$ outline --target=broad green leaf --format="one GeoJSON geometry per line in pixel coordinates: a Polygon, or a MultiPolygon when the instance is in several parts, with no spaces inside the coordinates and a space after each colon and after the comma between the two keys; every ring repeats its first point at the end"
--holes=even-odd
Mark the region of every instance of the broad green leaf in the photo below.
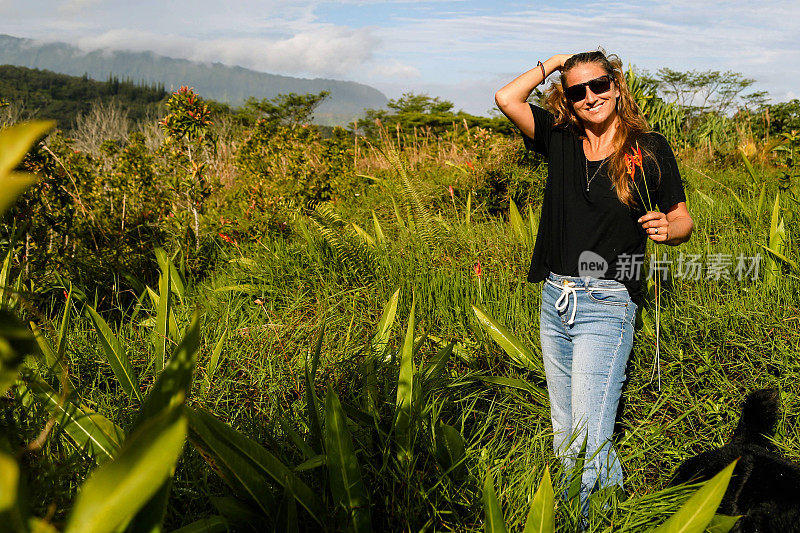
{"type": "Polygon", "coordinates": [[[65,533],[112,533],[139,510],[174,472],[175,466],[184,444],[187,428],[187,421],[181,408],[170,408],[147,420],[133,433],[126,440],[116,459],[98,468],[83,485],[68,521],[65,533]]]}
{"type": "MultiPolygon", "coordinates": [[[[19,165],[34,143],[56,126],[55,121],[33,121],[16,124],[3,129],[0,133],[0,190],[5,192],[7,175],[19,165]]],[[[0,214],[4,210],[0,209],[0,214]]]]}
{"type": "Polygon", "coordinates": [[[467,197],[466,205],[465,222],[468,226],[469,225],[471,220],[472,204],[472,191],[469,191],[467,197]]]}
{"type": "Polygon", "coordinates": [[[19,478],[19,467],[15,459],[10,455],[0,451],[0,514],[10,509],[16,504],[19,478]]]}
{"type": "Polygon", "coordinates": [[[28,518],[28,524],[27,531],[30,533],[59,533],[58,529],[44,519],[36,518],[28,518]]]}
{"type": "Polygon", "coordinates": [[[297,516],[296,501],[289,490],[285,489],[283,498],[279,507],[273,530],[274,533],[299,533],[299,528],[297,516]]]}
{"type": "Polygon", "coordinates": [[[737,516],[730,516],[718,514],[715,514],[711,522],[707,528],[707,533],[729,533],[729,532],[741,517],[741,515],[737,516]]]}
{"type": "Polygon", "coordinates": [[[455,345],[455,341],[452,341],[440,349],[437,354],[426,367],[422,375],[422,386],[425,387],[429,382],[441,378],[446,367],[455,345]]]}
{"type": "Polygon", "coordinates": [[[738,150],[742,160],[743,160],[746,169],[751,179],[752,183],[757,184],[759,180],[753,167],[751,163],[744,150],[739,146],[738,150]]]}
{"type": "Polygon", "coordinates": [[[532,205],[529,202],[528,207],[528,221],[530,234],[532,243],[535,242],[536,236],[538,231],[537,224],[537,218],[534,213],[532,205]]]}
{"type": "Polygon", "coordinates": [[[23,362],[25,356],[36,352],[37,344],[33,333],[9,310],[0,306],[0,398],[4,395],[7,389],[13,384],[17,377],[19,367],[23,362]]]}
{"type": "Polygon", "coordinates": [[[228,337],[228,329],[226,329],[218,341],[213,350],[211,356],[208,366],[206,370],[206,374],[202,388],[202,393],[205,393],[209,388],[213,377],[217,369],[224,344],[228,337]]]}
{"type": "Polygon", "coordinates": [[[526,381],[518,378],[511,378],[499,376],[479,375],[474,377],[484,382],[525,391],[541,399],[547,398],[547,393],[545,390],[526,381]]]}
{"type": "Polygon", "coordinates": [[[10,278],[11,260],[14,249],[13,243],[7,247],[8,249],[1,267],[0,265],[0,305],[3,305],[8,299],[7,294],[9,291],[8,287],[10,286],[10,278]]]}
{"type": "Polygon", "coordinates": [[[169,270],[170,274],[170,286],[172,291],[177,295],[180,302],[183,303],[185,295],[185,283],[180,273],[172,260],[163,248],[156,248],[155,251],[158,263],[162,273],[169,270]]]}
{"type": "Polygon", "coordinates": [[[162,524],[166,513],[166,509],[172,484],[172,479],[171,477],[164,481],[155,493],[138,511],[134,517],[126,527],[125,533],[160,533],[162,524]]]}
{"type": "Polygon", "coordinates": [[[466,446],[462,435],[455,427],[439,422],[435,428],[436,450],[436,456],[439,463],[444,470],[452,472],[453,476],[460,477],[465,470],[463,462],[466,456],[466,446]]]}
{"type": "Polygon", "coordinates": [[[389,339],[392,327],[394,323],[400,292],[400,288],[398,288],[386,304],[372,340],[371,346],[374,353],[378,355],[382,361],[382,356],[386,349],[389,339]]]}
{"type": "Polygon", "coordinates": [[[414,368],[413,361],[414,333],[415,325],[415,297],[413,297],[411,310],[409,315],[407,329],[402,349],[397,389],[396,406],[395,431],[399,447],[399,456],[407,458],[410,453],[411,436],[410,425],[412,412],[414,368]]]}
{"type": "Polygon", "coordinates": [[[86,412],[70,401],[63,398],[46,383],[42,381],[30,381],[27,386],[36,398],[43,403],[50,414],[78,448],[85,451],[100,464],[116,456],[120,446],[120,437],[124,434],[122,430],[100,414],[91,411],[86,412]]]}
{"type": "Polygon", "coordinates": [[[335,503],[346,510],[348,519],[348,529],[356,533],[372,531],[368,494],[362,480],[361,472],[355,452],[352,440],[340,402],[333,389],[329,386],[325,403],[325,444],[331,491],[335,503]]]}
{"type": "Polygon", "coordinates": [[[715,205],[715,201],[709,196],[698,189],[696,189],[695,192],[697,194],[711,207],[713,208],[715,205]]]}
{"type": "Polygon", "coordinates": [[[167,366],[158,377],[155,383],[144,400],[138,414],[134,427],[140,422],[149,418],[166,408],[183,402],[191,391],[192,378],[199,348],[200,338],[200,314],[195,312],[192,321],[188,327],[182,341],[170,358],[167,366]]]}
{"type": "Polygon", "coordinates": [[[586,459],[587,436],[584,432],[581,446],[578,455],[572,468],[569,474],[570,478],[570,482],[567,493],[567,501],[576,507],[580,507],[580,492],[582,484],[582,478],[584,471],[584,466],[586,459]]]}
{"type": "Polygon", "coordinates": [[[362,228],[356,224],[352,223],[353,228],[357,234],[364,242],[370,246],[374,247],[376,244],[375,238],[371,236],[362,228]]]}
{"type": "Polygon", "coordinates": [[[0,216],[12,206],[18,197],[28,188],[38,181],[37,177],[31,174],[15,172],[4,176],[0,175],[0,216]]]}
{"type": "Polygon", "coordinates": [[[538,489],[535,494],[529,511],[523,533],[555,533],[555,508],[554,493],[548,467],[546,467],[538,489]]]}
{"type": "Polygon", "coordinates": [[[772,256],[783,262],[788,265],[791,269],[797,273],[800,273],[800,265],[795,261],[789,258],[783,254],[771,248],[761,245],[764,250],[768,252],[772,256]]]}
{"type": "Polygon", "coordinates": [[[58,336],[56,356],[59,363],[62,362],[66,352],[67,335],[71,322],[71,311],[72,289],[70,286],[70,290],[67,296],[64,306],[64,310],[58,336]]]}
{"type": "Polygon", "coordinates": [[[510,199],[509,210],[509,221],[512,228],[518,239],[526,246],[530,244],[530,236],[523,222],[523,220],[517,207],[513,199],[510,199]]]}
{"type": "Polygon", "coordinates": [[[44,358],[44,362],[48,368],[53,369],[57,366],[57,358],[56,353],[50,342],[46,337],[43,331],[33,322],[29,322],[32,331],[39,348],[44,358]]]}
{"type": "Polygon", "coordinates": [[[111,330],[105,321],[96,311],[96,310],[87,304],[86,307],[88,311],[96,330],[98,339],[103,347],[107,359],[122,388],[131,399],[142,401],[142,396],[139,386],[138,380],[124,348],[117,337],[111,330]]]}
{"type": "Polygon", "coordinates": [[[376,236],[376,240],[378,244],[384,244],[386,241],[385,236],[380,223],[374,210],[372,210],[372,214],[374,229],[376,236]]]}
{"type": "Polygon", "coordinates": [[[485,524],[484,529],[485,533],[506,533],[507,530],[505,524],[501,509],[496,495],[491,477],[491,474],[487,474],[483,491],[483,497],[485,524]]]}
{"type": "Polygon", "coordinates": [[[55,126],[55,121],[35,121],[16,124],[0,131],[0,216],[6,211],[27,188],[37,181],[36,177],[27,173],[12,172],[21,162],[33,144],[55,126]]]}
{"type": "Polygon", "coordinates": [[[200,451],[206,461],[235,489],[242,490],[269,516],[274,515],[274,502],[268,484],[273,483],[284,488],[288,487],[300,505],[308,511],[311,516],[319,525],[323,525],[323,520],[326,515],[324,507],[318,496],[275,456],[254,441],[205,412],[188,409],[192,442],[200,451]]]}
{"type": "Polygon", "coordinates": [[[232,496],[218,497],[210,496],[209,499],[214,507],[228,522],[231,526],[231,531],[259,531],[253,526],[260,525],[265,528],[265,517],[258,508],[253,506],[248,502],[240,500],[232,496]]]}
{"type": "Polygon", "coordinates": [[[306,384],[306,413],[312,441],[311,447],[318,452],[322,451],[324,446],[323,441],[322,428],[322,424],[320,420],[320,412],[319,401],[316,394],[315,387],[315,378],[321,352],[325,329],[324,322],[319,333],[313,354],[310,369],[308,357],[306,357],[304,369],[306,384]]]}
{"type": "Polygon", "coordinates": [[[159,295],[156,317],[156,326],[153,333],[154,335],[153,339],[155,350],[155,370],[157,375],[163,370],[169,343],[170,325],[169,319],[171,311],[171,273],[168,268],[161,272],[159,283],[159,295]]]}
{"type": "Polygon", "coordinates": [[[256,268],[260,268],[260,266],[257,262],[252,259],[244,257],[236,257],[229,260],[228,261],[229,264],[239,264],[243,265],[247,267],[256,268]]]}
{"type": "Polygon", "coordinates": [[[726,490],[737,461],[734,461],[710,480],[689,498],[680,509],[663,524],[653,531],[653,533],[702,533],[711,522],[726,490]]]}
{"type": "Polygon", "coordinates": [[[392,197],[392,201],[394,213],[396,217],[398,223],[400,227],[405,228],[406,226],[404,222],[398,206],[394,198],[395,197],[392,197]]]}
{"type": "Polygon", "coordinates": [[[542,371],[541,363],[538,363],[531,352],[520,340],[477,305],[472,305],[473,310],[480,323],[490,335],[512,359],[515,363],[527,369],[535,371],[541,375],[542,371]]]}
{"type": "Polygon", "coordinates": [[[310,470],[328,465],[327,455],[321,454],[312,457],[302,463],[298,465],[293,469],[295,472],[299,472],[309,470],[310,470]]]}
{"type": "Polygon", "coordinates": [[[230,531],[230,525],[224,517],[220,516],[213,516],[198,520],[190,524],[173,531],[170,533],[224,533],[230,531]]]}
{"type": "Polygon", "coordinates": [[[303,439],[300,434],[295,431],[290,422],[282,418],[278,420],[282,430],[302,453],[308,459],[312,458],[318,455],[303,439]]]}
{"type": "MultiPolygon", "coordinates": [[[[171,304],[170,305],[168,329],[169,333],[169,337],[177,343],[180,341],[179,329],[177,323],[171,304]]],[[[149,287],[146,287],[145,291],[148,295],[152,303],[153,309],[157,312],[161,301],[159,295],[149,287]]],[[[155,328],[157,325],[157,314],[149,318],[140,322],[140,327],[150,327],[155,328]]]]}

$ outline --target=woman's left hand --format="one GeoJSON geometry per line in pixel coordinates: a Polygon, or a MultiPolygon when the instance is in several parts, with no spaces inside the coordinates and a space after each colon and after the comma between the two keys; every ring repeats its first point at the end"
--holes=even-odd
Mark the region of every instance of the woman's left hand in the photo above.
{"type": "Polygon", "coordinates": [[[665,213],[654,211],[648,211],[646,214],[639,218],[638,221],[646,231],[650,239],[656,242],[662,242],[667,241],[670,237],[670,224],[665,213]]]}

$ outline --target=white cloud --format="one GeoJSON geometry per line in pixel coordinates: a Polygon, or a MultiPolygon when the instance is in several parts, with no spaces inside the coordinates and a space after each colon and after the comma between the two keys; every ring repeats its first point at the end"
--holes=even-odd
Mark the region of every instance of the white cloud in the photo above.
{"type": "Polygon", "coordinates": [[[759,81],[753,90],[767,89],[776,99],[784,99],[800,82],[800,3],[795,0],[762,0],[756,4],[742,0],[652,0],[610,0],[601,6],[581,0],[574,3],[544,3],[417,0],[283,0],[233,0],[222,9],[216,0],[194,0],[190,7],[181,2],[102,0],[0,0],[6,16],[0,20],[0,33],[77,43],[84,49],[151,50],[160,54],[202,61],[217,61],[259,70],[290,75],[338,77],[367,82],[394,96],[413,89],[453,100],[457,106],[473,112],[485,112],[494,89],[552,54],[591,49],[600,45],[638,67],[654,71],[663,66],[679,70],[734,70],[759,81]],[[58,10],[61,4],[74,7],[73,11],[58,10]],[[365,12],[369,26],[359,17],[365,12]]]}
{"type": "Polygon", "coordinates": [[[376,59],[371,62],[371,68],[365,73],[369,79],[373,79],[388,78],[397,80],[402,79],[415,79],[421,76],[420,72],[417,68],[403,63],[394,59],[382,60],[376,59]]]}
{"type": "Polygon", "coordinates": [[[177,35],[161,35],[145,31],[122,29],[107,31],[98,35],[78,39],[76,44],[85,51],[102,49],[140,51],[152,51],[158,54],[204,62],[220,62],[263,71],[298,74],[331,75],[348,75],[370,60],[378,42],[368,29],[353,29],[326,25],[311,32],[303,32],[284,39],[250,38],[232,38],[202,39],[177,35]]]}
{"type": "Polygon", "coordinates": [[[85,10],[85,9],[98,4],[102,2],[102,0],[67,0],[59,3],[58,10],[62,13],[70,14],[79,12],[85,10]]]}

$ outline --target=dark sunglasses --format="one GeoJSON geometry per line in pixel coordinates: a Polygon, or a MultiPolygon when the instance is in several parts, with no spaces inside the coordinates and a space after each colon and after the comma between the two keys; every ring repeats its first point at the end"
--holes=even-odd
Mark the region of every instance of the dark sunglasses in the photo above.
{"type": "Polygon", "coordinates": [[[587,86],[595,95],[603,94],[611,89],[612,79],[610,75],[604,75],[583,83],[576,84],[566,88],[564,91],[565,97],[571,102],[577,102],[583,100],[586,96],[586,90],[587,86]]]}

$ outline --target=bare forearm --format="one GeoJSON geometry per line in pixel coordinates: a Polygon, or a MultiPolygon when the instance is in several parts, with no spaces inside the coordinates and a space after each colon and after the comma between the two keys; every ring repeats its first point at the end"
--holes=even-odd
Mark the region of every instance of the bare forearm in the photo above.
{"type": "Polygon", "coordinates": [[[543,82],[545,78],[555,71],[560,70],[569,55],[560,54],[552,57],[543,62],[545,74],[545,76],[542,75],[542,67],[538,65],[519,76],[495,93],[495,100],[498,106],[501,110],[507,105],[526,101],[534,89],[536,87],[543,82]]]}

